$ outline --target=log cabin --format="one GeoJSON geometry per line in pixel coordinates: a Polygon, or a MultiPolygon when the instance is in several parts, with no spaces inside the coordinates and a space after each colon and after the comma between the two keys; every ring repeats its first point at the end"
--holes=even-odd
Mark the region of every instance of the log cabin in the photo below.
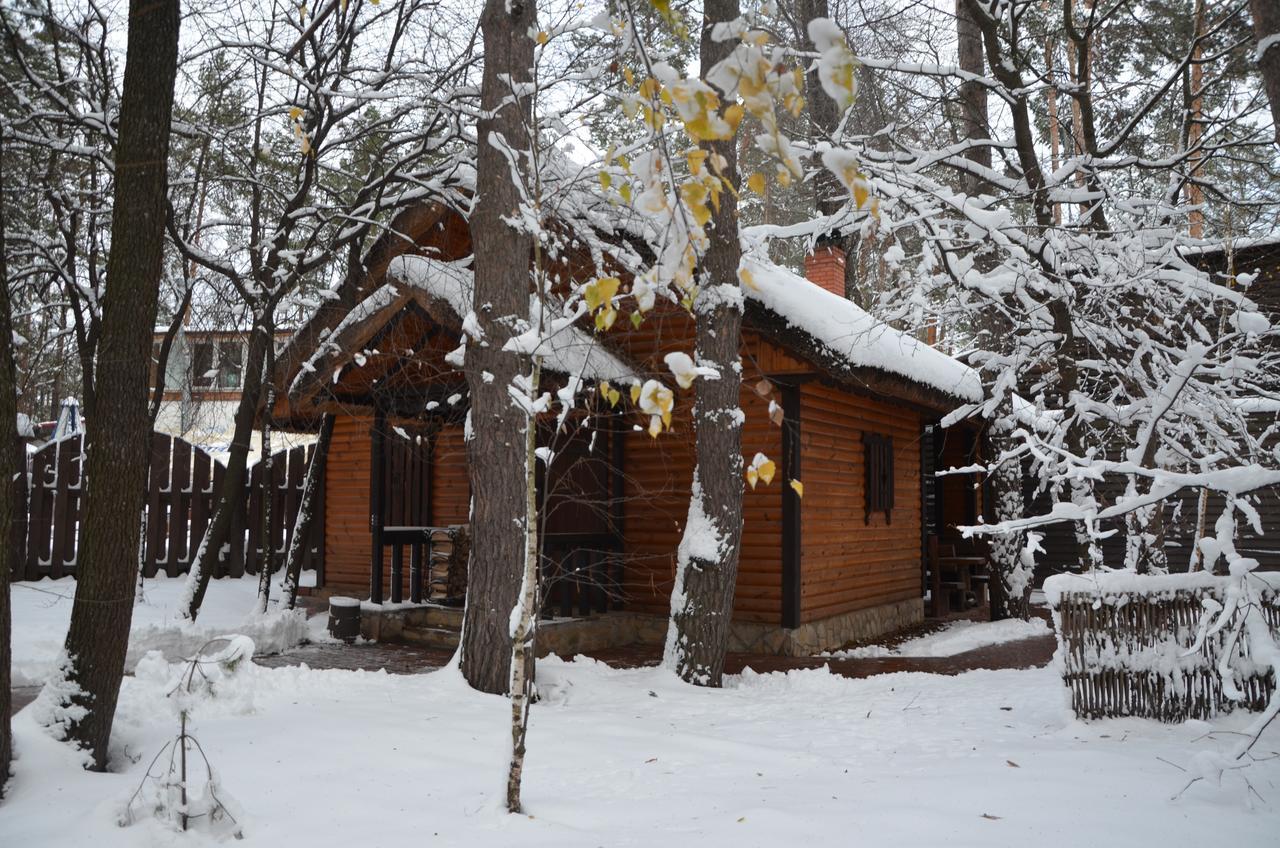
{"type": "MultiPolygon", "coordinates": [[[[977,486],[956,476],[933,485],[932,468],[965,464],[975,438],[956,427],[936,438],[938,420],[956,406],[982,399],[977,373],[912,336],[877,321],[844,297],[844,254],[828,243],[807,258],[805,278],[762,259],[749,260],[741,351],[744,468],[758,455],[774,461],[773,480],[744,481],[743,535],[730,648],[795,655],[830,649],[912,625],[924,617],[928,536],[943,526],[974,522],[977,486]]],[[[325,412],[336,416],[324,482],[324,566],[316,592],[368,596],[372,602],[459,602],[459,580],[435,566],[460,539],[469,511],[466,379],[454,364],[470,302],[469,233],[460,214],[433,206],[415,211],[372,251],[365,280],[321,309],[282,353],[284,397],[273,410],[279,425],[312,429],[325,412]]],[[[659,304],[636,326],[624,320],[600,334],[587,321],[568,325],[543,352],[552,391],[578,395],[578,411],[540,424],[539,441],[551,463],[539,466],[544,615],[605,620],[611,644],[661,643],[691,485],[693,453],[690,411],[696,386],[678,395],[669,429],[651,437],[647,417],[629,403],[627,387],[656,376],[675,387],[663,356],[693,349],[693,320],[684,308],[659,304]],[[615,405],[596,386],[603,380],[622,390],[615,405]],[[563,375],[576,373],[586,378],[580,386],[563,375]]]]}

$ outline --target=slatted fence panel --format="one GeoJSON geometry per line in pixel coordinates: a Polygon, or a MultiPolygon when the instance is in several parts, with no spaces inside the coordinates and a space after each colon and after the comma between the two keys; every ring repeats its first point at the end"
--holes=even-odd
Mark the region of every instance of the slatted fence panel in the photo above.
{"type": "MultiPolygon", "coordinates": [[[[153,436],[145,511],[145,528],[142,569],[145,576],[186,574],[197,554],[216,507],[216,493],[221,489],[225,468],[201,447],[157,432],[153,436]]],[[[83,504],[82,489],[83,441],[79,435],[43,446],[27,458],[27,476],[16,481],[21,505],[11,541],[14,581],[74,575],[83,504]]],[[[243,497],[237,498],[228,557],[219,562],[215,577],[256,573],[262,562],[269,562],[273,571],[282,567],[290,540],[313,447],[298,447],[273,454],[273,471],[269,491],[265,492],[261,464],[250,467],[243,497]],[[262,539],[262,508],[264,495],[271,499],[273,512],[271,540],[262,539]]],[[[323,493],[304,555],[303,568],[319,570],[323,565],[323,493]]],[[[19,457],[26,457],[25,447],[19,446],[19,457]]]]}
{"type": "MultiPolygon", "coordinates": [[[[1202,650],[1192,653],[1207,598],[1221,604],[1225,592],[1220,588],[1201,587],[1176,591],[1099,593],[1085,591],[1064,593],[1053,608],[1065,680],[1076,716],[1083,719],[1135,716],[1170,722],[1209,718],[1234,708],[1256,711],[1264,709],[1277,683],[1269,668],[1251,661],[1247,633],[1233,643],[1227,637],[1233,625],[1207,637],[1202,650]],[[1234,682],[1245,697],[1235,702],[1224,694],[1218,662],[1226,650],[1231,650],[1234,682]]],[[[1280,596],[1264,591],[1259,610],[1274,636],[1280,636],[1280,596]]]]}

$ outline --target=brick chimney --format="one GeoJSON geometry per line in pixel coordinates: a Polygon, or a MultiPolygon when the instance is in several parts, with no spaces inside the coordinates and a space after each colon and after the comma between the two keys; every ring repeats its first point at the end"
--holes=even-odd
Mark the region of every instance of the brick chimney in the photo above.
{"type": "Polygon", "coordinates": [[[844,250],[840,244],[838,234],[819,238],[813,252],[805,257],[804,263],[805,277],[812,282],[841,297],[845,297],[845,271],[846,259],[844,250]]]}

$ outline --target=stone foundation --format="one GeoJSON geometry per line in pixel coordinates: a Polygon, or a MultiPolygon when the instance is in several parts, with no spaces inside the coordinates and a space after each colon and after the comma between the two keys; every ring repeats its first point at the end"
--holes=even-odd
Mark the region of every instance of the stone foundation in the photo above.
{"type": "MultiPolygon", "coordinates": [[[[731,628],[729,647],[730,652],[792,656],[808,656],[839,648],[852,642],[864,641],[908,628],[923,621],[923,600],[913,599],[845,613],[805,624],[793,629],[752,622],[735,622],[731,628]]],[[[537,638],[539,655],[555,654],[565,657],[607,649],[635,645],[662,646],[666,637],[668,619],[662,616],[620,611],[585,618],[541,620],[537,638]]],[[[453,647],[462,619],[462,609],[426,604],[377,605],[361,604],[361,635],[370,641],[427,643],[442,648],[453,647]]]]}

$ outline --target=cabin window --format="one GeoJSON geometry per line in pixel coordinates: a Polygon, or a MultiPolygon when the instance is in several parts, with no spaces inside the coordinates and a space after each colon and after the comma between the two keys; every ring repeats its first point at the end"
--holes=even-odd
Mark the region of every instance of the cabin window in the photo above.
{"type": "Polygon", "coordinates": [[[871,517],[874,513],[883,512],[887,523],[891,522],[891,514],[894,504],[894,455],[891,436],[864,431],[863,436],[865,477],[865,523],[870,523],[871,517]]]}
{"type": "Polygon", "coordinates": [[[243,364],[243,345],[239,340],[233,341],[223,341],[219,343],[218,360],[218,389],[240,389],[242,381],[243,364]]]}
{"type": "Polygon", "coordinates": [[[212,386],[215,375],[214,356],[214,346],[212,342],[206,341],[198,341],[193,344],[192,367],[192,386],[200,388],[206,388],[212,386]]]}

